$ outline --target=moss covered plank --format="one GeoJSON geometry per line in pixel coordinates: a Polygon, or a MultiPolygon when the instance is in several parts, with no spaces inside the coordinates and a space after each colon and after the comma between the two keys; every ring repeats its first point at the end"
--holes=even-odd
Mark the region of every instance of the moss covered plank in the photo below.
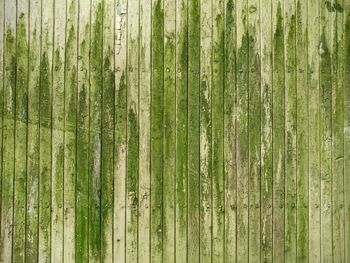
{"type": "Polygon", "coordinates": [[[319,107],[320,119],[320,126],[319,130],[320,134],[320,177],[321,213],[321,261],[332,261],[333,250],[332,247],[332,224],[332,190],[332,161],[332,93],[332,82],[333,78],[332,73],[332,66],[331,25],[332,7],[328,7],[330,2],[320,2],[319,10],[320,20],[319,44],[320,66],[319,85],[320,103],[319,107]]]}
{"type": "Polygon", "coordinates": [[[296,69],[297,103],[296,101],[297,113],[297,143],[296,147],[297,161],[297,203],[296,207],[297,213],[297,261],[308,261],[308,230],[309,232],[308,221],[308,177],[309,173],[308,142],[309,138],[308,129],[308,99],[307,76],[308,71],[307,60],[308,49],[307,44],[307,3],[300,1],[298,1],[296,5],[296,69]]]}
{"type": "Polygon", "coordinates": [[[102,85],[102,94],[101,125],[102,141],[101,145],[102,149],[101,176],[101,231],[102,245],[101,243],[102,259],[103,262],[113,262],[113,205],[114,201],[113,196],[114,184],[113,186],[114,164],[114,152],[114,93],[115,89],[114,72],[114,19],[115,10],[113,1],[103,0],[103,31],[102,35],[103,41],[103,55],[102,76],[103,80],[102,85]]]}
{"type": "Polygon", "coordinates": [[[321,261],[321,257],[320,244],[321,240],[320,231],[321,226],[320,207],[320,153],[319,142],[320,138],[319,133],[319,97],[319,54],[318,50],[319,42],[319,19],[318,15],[319,9],[319,1],[309,0],[307,5],[314,8],[308,8],[308,82],[309,98],[308,113],[309,123],[308,127],[309,137],[309,215],[309,258],[312,258],[316,261],[321,261]]]}
{"type": "Polygon", "coordinates": [[[28,28],[28,21],[29,7],[27,1],[17,1],[17,12],[16,47],[17,51],[16,60],[16,71],[15,112],[15,153],[14,188],[14,216],[13,243],[13,256],[12,260],[16,262],[25,262],[25,231],[26,209],[26,181],[27,167],[26,163],[27,153],[27,134],[28,112],[27,98],[28,90],[28,43],[29,39],[28,28]]]}
{"type": "MultiPolygon", "coordinates": [[[[89,140],[90,136],[89,129],[90,118],[89,120],[90,82],[90,52],[91,48],[90,35],[91,24],[90,19],[90,1],[79,1],[79,19],[77,32],[78,36],[78,45],[77,54],[78,58],[77,65],[77,81],[76,132],[76,170],[75,193],[75,203],[76,207],[75,214],[75,260],[78,262],[87,262],[89,257],[89,249],[90,245],[89,240],[89,217],[90,171],[89,162],[90,164],[89,140]]],[[[72,60],[72,65],[74,65],[74,60],[72,60]]],[[[73,49],[71,50],[74,55],[73,49]]]]}
{"type": "Polygon", "coordinates": [[[224,257],[226,262],[236,262],[237,246],[237,241],[236,237],[237,229],[237,157],[236,159],[237,137],[237,99],[236,86],[237,82],[236,51],[237,43],[236,24],[237,17],[236,12],[237,6],[237,1],[231,0],[226,0],[225,3],[225,59],[224,64],[224,110],[224,159],[225,199],[224,214],[225,218],[224,257]]]}
{"type": "Polygon", "coordinates": [[[212,16],[212,1],[201,1],[201,22],[200,35],[201,39],[200,46],[200,62],[201,60],[200,69],[200,150],[200,245],[200,262],[211,262],[212,258],[212,174],[212,111],[211,107],[212,103],[212,42],[212,27],[213,23],[212,16]]]}
{"type": "Polygon", "coordinates": [[[139,259],[146,263],[150,262],[150,218],[150,186],[151,182],[150,165],[150,140],[151,136],[150,132],[151,88],[151,24],[152,6],[146,2],[140,0],[140,9],[139,50],[139,131],[139,210],[139,231],[138,254],[139,259]]]}
{"type": "Polygon", "coordinates": [[[163,133],[164,133],[163,140],[163,198],[163,253],[162,262],[175,262],[175,211],[174,207],[175,203],[175,151],[173,151],[173,146],[175,142],[175,81],[176,77],[175,72],[175,64],[176,60],[175,51],[176,5],[176,2],[171,0],[164,0],[164,94],[163,133]]]}
{"type": "Polygon", "coordinates": [[[91,9],[90,46],[90,69],[89,114],[89,217],[89,262],[100,262],[102,257],[101,246],[101,234],[102,230],[101,223],[101,156],[102,147],[101,128],[102,87],[103,61],[103,4],[102,0],[92,0],[90,5],[91,9]]]}
{"type": "Polygon", "coordinates": [[[139,0],[128,0],[128,7],[127,34],[127,72],[126,76],[127,94],[127,161],[126,200],[126,260],[132,262],[137,261],[138,253],[138,220],[139,198],[138,190],[139,188],[139,0]]]}
{"type": "Polygon", "coordinates": [[[39,159],[39,252],[39,262],[49,262],[51,259],[51,239],[52,235],[51,230],[51,224],[52,216],[51,212],[52,206],[52,126],[52,113],[53,65],[53,57],[54,53],[53,46],[54,7],[54,1],[43,1],[41,9],[42,16],[41,23],[41,50],[40,54],[41,58],[40,67],[39,109],[40,154],[39,159]]]}
{"type": "Polygon", "coordinates": [[[257,262],[260,260],[261,246],[261,238],[260,233],[261,229],[260,220],[260,209],[261,205],[260,200],[261,168],[261,145],[260,141],[261,137],[261,106],[262,102],[261,93],[261,60],[260,62],[261,39],[260,26],[261,26],[259,1],[253,0],[248,0],[248,27],[247,31],[248,35],[248,43],[249,47],[248,52],[248,79],[247,83],[248,87],[248,136],[249,150],[248,154],[249,166],[249,181],[248,185],[249,203],[249,221],[248,219],[249,227],[249,262],[257,262]]]}
{"type": "Polygon", "coordinates": [[[176,56],[176,126],[176,141],[175,145],[176,157],[176,182],[175,225],[176,223],[175,230],[176,262],[187,262],[187,257],[188,253],[187,248],[187,235],[188,231],[187,224],[188,220],[187,213],[188,210],[187,203],[188,190],[187,185],[188,159],[187,146],[188,138],[187,134],[188,120],[187,102],[188,94],[187,86],[188,74],[187,68],[188,64],[187,55],[188,57],[188,21],[187,17],[188,11],[188,1],[186,0],[176,1],[176,46],[175,50],[176,56]]]}
{"type": "MultiPolygon", "coordinates": [[[[344,181],[345,176],[344,169],[344,162],[343,158],[345,149],[344,146],[344,90],[343,88],[345,84],[344,79],[344,50],[345,46],[344,35],[344,12],[338,12],[340,11],[332,13],[332,34],[331,38],[332,46],[332,75],[334,76],[332,80],[332,164],[332,208],[333,248],[333,262],[346,262],[345,257],[345,224],[344,181]]],[[[345,1],[338,1],[337,2],[342,9],[345,1]]],[[[335,0],[333,3],[336,4],[335,0]]]]}
{"type": "Polygon", "coordinates": [[[249,143],[248,138],[248,71],[249,73],[248,62],[249,38],[247,28],[248,5],[247,1],[237,1],[237,26],[236,30],[237,34],[236,44],[237,42],[236,59],[237,74],[236,95],[237,113],[236,141],[237,183],[237,231],[236,235],[237,241],[237,262],[248,261],[248,241],[249,237],[248,232],[248,197],[249,193],[248,182],[249,173],[248,160],[249,143]]]}
{"type": "Polygon", "coordinates": [[[162,251],[163,245],[163,176],[163,129],[164,95],[164,12],[164,4],[163,0],[154,0],[152,3],[152,34],[151,45],[152,49],[151,66],[152,71],[151,74],[152,81],[151,92],[151,122],[150,126],[151,138],[151,217],[150,219],[151,223],[151,256],[151,262],[161,262],[163,255],[162,251]]]}
{"type": "Polygon", "coordinates": [[[297,131],[297,106],[296,67],[296,8],[295,1],[288,0],[284,4],[284,23],[285,66],[285,150],[285,230],[285,261],[296,261],[297,241],[297,221],[296,206],[297,198],[296,194],[297,188],[296,183],[297,177],[296,173],[297,165],[296,147],[297,131]]]}
{"type": "Polygon", "coordinates": [[[64,213],[64,191],[66,190],[64,187],[64,153],[65,149],[64,144],[64,118],[63,118],[65,107],[65,59],[66,45],[65,41],[66,9],[66,2],[61,1],[59,2],[54,2],[53,11],[54,24],[53,25],[53,42],[52,79],[52,133],[51,137],[52,143],[52,155],[51,159],[52,171],[52,183],[51,181],[52,190],[51,231],[52,231],[51,242],[51,261],[63,261],[64,256],[63,252],[64,240],[64,231],[63,227],[64,213]]]}
{"type": "Polygon", "coordinates": [[[114,258],[124,262],[125,260],[125,234],[126,220],[125,215],[126,181],[126,131],[127,112],[126,83],[126,73],[127,37],[126,33],[127,27],[126,10],[128,1],[120,0],[116,2],[115,11],[115,43],[114,41],[115,59],[114,79],[115,81],[115,108],[114,112],[115,116],[115,125],[114,129],[115,133],[114,148],[114,239],[113,243],[114,253],[114,258]]]}
{"type": "Polygon", "coordinates": [[[261,258],[262,262],[271,262],[273,259],[273,55],[273,27],[272,20],[275,15],[272,8],[273,2],[269,0],[260,1],[260,6],[259,10],[260,14],[260,25],[261,47],[260,51],[261,65],[261,150],[261,200],[261,258]],[[271,10],[271,12],[262,12],[263,8],[267,10],[271,10]]]}
{"type": "Polygon", "coordinates": [[[272,1],[272,8],[273,46],[272,62],[273,78],[272,98],[273,110],[272,125],[273,123],[272,139],[273,157],[273,187],[273,202],[272,206],[273,210],[273,261],[284,261],[285,237],[285,169],[285,117],[285,63],[284,26],[283,15],[284,13],[282,1],[272,1]]]}
{"type": "Polygon", "coordinates": [[[188,193],[187,197],[188,215],[188,220],[187,224],[188,230],[187,236],[188,240],[187,248],[188,256],[187,260],[191,262],[198,262],[200,253],[199,240],[199,200],[200,164],[199,152],[200,148],[200,135],[199,131],[200,123],[199,119],[200,105],[200,22],[200,0],[190,0],[188,3],[188,60],[187,70],[188,74],[187,86],[188,92],[187,96],[188,126],[188,140],[187,144],[188,160],[188,173],[187,184],[188,193]]]}
{"type": "Polygon", "coordinates": [[[13,207],[14,187],[14,170],[15,162],[14,158],[15,150],[15,124],[16,76],[16,43],[16,2],[10,1],[5,1],[4,8],[5,13],[4,20],[4,68],[3,75],[4,73],[3,108],[3,140],[5,143],[2,150],[2,178],[1,231],[0,259],[4,262],[11,262],[13,253],[12,249],[13,235],[13,215],[14,211],[13,207]]]}
{"type": "Polygon", "coordinates": [[[40,53],[41,41],[40,37],[41,27],[41,1],[38,0],[34,1],[30,1],[29,34],[30,34],[29,53],[28,100],[28,123],[27,166],[27,183],[26,228],[26,262],[36,262],[38,255],[38,220],[39,212],[38,208],[39,166],[39,147],[40,143],[39,130],[39,103],[40,71],[40,53]]]}
{"type": "Polygon", "coordinates": [[[63,240],[64,262],[69,262],[74,261],[76,252],[75,247],[75,239],[76,205],[75,199],[77,175],[77,142],[76,138],[77,132],[77,113],[78,75],[78,55],[77,51],[78,25],[78,0],[71,0],[66,2],[65,39],[65,48],[64,97],[64,112],[63,114],[64,124],[64,193],[63,206],[64,204],[64,236],[63,240]]]}

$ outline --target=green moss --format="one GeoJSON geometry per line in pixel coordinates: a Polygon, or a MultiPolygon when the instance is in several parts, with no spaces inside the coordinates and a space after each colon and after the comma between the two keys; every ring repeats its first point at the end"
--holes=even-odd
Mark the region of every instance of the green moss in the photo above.
{"type": "Polygon", "coordinates": [[[131,195],[132,204],[136,206],[138,205],[137,195],[138,189],[138,159],[139,161],[138,152],[138,140],[139,136],[137,116],[135,112],[130,108],[128,115],[128,128],[129,132],[128,141],[128,163],[127,176],[128,188],[129,198],[131,195]]]}

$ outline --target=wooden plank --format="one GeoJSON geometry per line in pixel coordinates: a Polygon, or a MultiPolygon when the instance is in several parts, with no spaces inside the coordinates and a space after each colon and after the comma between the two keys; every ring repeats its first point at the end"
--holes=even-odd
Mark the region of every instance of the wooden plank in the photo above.
{"type": "Polygon", "coordinates": [[[309,125],[308,129],[309,135],[309,259],[313,259],[317,262],[321,262],[321,256],[320,231],[321,227],[320,208],[320,160],[319,147],[320,143],[319,128],[320,123],[319,120],[319,57],[318,49],[319,41],[319,1],[309,0],[307,5],[314,8],[308,8],[308,78],[309,100],[309,106],[308,110],[309,116],[309,125]]]}
{"type": "Polygon", "coordinates": [[[296,70],[297,100],[296,104],[297,110],[297,143],[296,147],[297,161],[297,240],[297,261],[308,261],[308,197],[308,98],[307,79],[307,57],[308,53],[307,38],[307,12],[308,8],[307,4],[301,1],[297,1],[296,12],[296,48],[297,52],[296,57],[296,70]]]}
{"type": "Polygon", "coordinates": [[[29,7],[27,1],[17,1],[16,47],[17,51],[16,60],[17,67],[16,72],[15,111],[15,154],[14,185],[14,202],[13,206],[14,211],[13,220],[13,242],[12,246],[13,254],[12,261],[19,262],[25,262],[25,242],[26,198],[26,180],[27,136],[28,107],[27,103],[28,85],[28,41],[29,37],[28,30],[28,21],[29,7]]]}
{"type": "Polygon", "coordinates": [[[40,143],[39,130],[39,98],[40,76],[40,56],[41,52],[40,48],[41,44],[40,38],[41,26],[41,0],[35,0],[30,2],[30,18],[29,25],[30,35],[29,60],[28,101],[28,123],[27,168],[27,192],[26,237],[26,262],[37,262],[38,256],[38,220],[39,212],[38,207],[39,197],[38,193],[39,187],[39,147],[40,143]]]}
{"type": "Polygon", "coordinates": [[[211,107],[212,103],[212,88],[213,84],[212,79],[212,43],[213,45],[212,34],[213,23],[212,14],[212,1],[201,1],[201,26],[200,35],[201,39],[200,48],[200,62],[201,60],[200,77],[200,226],[200,262],[211,262],[213,256],[212,253],[212,211],[213,207],[212,198],[212,132],[212,111],[211,107]]]}
{"type": "Polygon", "coordinates": [[[176,60],[175,51],[175,38],[176,16],[176,1],[170,0],[164,0],[164,97],[163,134],[163,219],[163,262],[175,262],[175,211],[174,207],[175,203],[175,151],[173,151],[173,146],[175,143],[175,79],[175,64],[176,60]]]}
{"type": "Polygon", "coordinates": [[[295,64],[296,56],[296,22],[295,13],[296,9],[294,0],[289,0],[284,3],[285,53],[285,159],[285,201],[285,259],[287,262],[292,261],[296,261],[297,241],[296,239],[297,233],[296,194],[296,171],[297,167],[296,160],[297,159],[296,152],[296,127],[297,123],[296,114],[297,109],[296,108],[296,68],[295,64]]]}
{"type": "Polygon", "coordinates": [[[39,105],[40,148],[39,167],[39,256],[39,262],[50,262],[51,247],[51,211],[52,197],[51,193],[52,173],[52,167],[51,163],[52,153],[51,149],[52,141],[52,118],[52,76],[53,42],[53,23],[54,1],[42,1],[41,48],[40,82],[39,105]]]}
{"type": "Polygon", "coordinates": [[[64,226],[63,218],[64,214],[64,198],[66,189],[64,187],[64,173],[65,167],[64,158],[65,146],[64,129],[65,125],[63,116],[65,111],[65,51],[66,53],[65,45],[66,17],[66,2],[62,1],[56,2],[55,0],[52,15],[54,20],[53,25],[53,41],[52,82],[52,133],[51,137],[52,143],[52,157],[51,161],[52,171],[51,184],[52,190],[51,194],[52,198],[51,229],[51,261],[56,262],[62,262],[63,258],[64,236],[65,232],[63,228],[64,226]]]}
{"type": "MultiPolygon", "coordinates": [[[[334,76],[332,80],[332,137],[333,135],[332,144],[332,211],[333,243],[333,262],[346,262],[345,257],[345,226],[344,222],[345,217],[344,188],[344,163],[343,159],[344,153],[344,92],[343,88],[344,82],[344,75],[343,52],[344,44],[343,40],[344,28],[343,29],[344,23],[343,12],[336,11],[336,12],[332,14],[332,59],[332,75],[334,76]]],[[[340,7],[343,8],[343,1],[337,1],[340,7]]],[[[333,1],[333,5],[336,5],[335,1],[333,1]]]]}
{"type": "Polygon", "coordinates": [[[12,258],[12,245],[13,237],[12,233],[13,219],[13,205],[14,185],[13,181],[14,177],[14,161],[15,133],[14,129],[15,125],[14,120],[15,108],[16,64],[16,38],[16,2],[12,1],[6,1],[4,11],[5,11],[4,34],[4,91],[3,132],[3,141],[6,142],[3,146],[2,185],[1,233],[0,256],[2,262],[11,262],[12,258]]]}
{"type": "Polygon", "coordinates": [[[91,48],[90,33],[91,29],[90,12],[90,1],[81,1],[79,3],[79,12],[78,37],[79,41],[78,50],[78,66],[77,117],[77,123],[76,152],[77,156],[76,163],[76,184],[75,201],[76,205],[75,216],[75,260],[78,262],[87,262],[89,257],[89,222],[89,210],[90,178],[91,173],[89,165],[90,164],[89,139],[89,126],[90,122],[89,113],[90,89],[90,52],[91,48]]]}
{"type": "Polygon", "coordinates": [[[236,75],[237,72],[235,50],[236,52],[236,18],[236,1],[232,0],[225,0],[225,53],[224,100],[224,167],[225,189],[225,205],[224,209],[225,213],[225,225],[224,256],[225,262],[236,262],[237,248],[236,236],[237,230],[237,164],[236,156],[237,120],[237,116],[236,103],[237,99],[236,92],[236,86],[237,82],[236,75]]]}
{"type": "Polygon", "coordinates": [[[164,96],[163,98],[164,86],[164,17],[163,0],[154,0],[152,3],[152,17],[151,64],[152,71],[151,76],[152,80],[151,93],[151,219],[151,262],[162,262],[163,235],[162,233],[163,227],[163,222],[162,218],[163,210],[163,136],[163,118],[164,96]]]}
{"type": "Polygon", "coordinates": [[[4,39],[5,33],[4,35],[5,16],[4,12],[5,8],[5,2],[6,1],[2,0],[0,2],[0,6],[2,7],[0,10],[0,116],[1,120],[0,121],[1,125],[0,130],[0,234],[1,232],[1,221],[2,193],[2,177],[3,157],[2,159],[3,153],[3,127],[4,97],[4,43],[5,45],[4,39]]]}
{"type": "Polygon", "coordinates": [[[127,38],[127,92],[126,90],[127,98],[127,174],[126,189],[127,193],[126,202],[126,261],[136,262],[138,253],[137,249],[138,245],[138,214],[139,196],[138,192],[139,184],[139,0],[128,0],[127,38]]]}
{"type": "Polygon", "coordinates": [[[283,5],[283,1],[272,1],[273,37],[273,66],[273,88],[272,92],[273,114],[273,132],[272,142],[273,144],[273,198],[273,260],[277,262],[284,262],[285,221],[284,223],[285,213],[284,214],[285,207],[285,135],[285,77],[284,73],[285,63],[284,36],[283,5]]]}
{"type": "Polygon", "coordinates": [[[102,124],[102,141],[101,145],[102,149],[101,176],[101,216],[102,240],[101,249],[103,262],[113,262],[113,192],[114,188],[113,183],[113,174],[114,170],[113,163],[114,153],[113,155],[114,145],[114,92],[115,88],[114,73],[114,5],[114,1],[103,0],[103,30],[102,34],[103,42],[103,71],[102,76],[103,80],[102,87],[102,115],[101,120],[102,124]]]}
{"type": "Polygon", "coordinates": [[[151,86],[151,28],[152,22],[151,18],[152,12],[152,5],[144,1],[140,1],[140,15],[139,42],[140,40],[139,51],[139,101],[139,232],[138,253],[139,261],[141,260],[146,263],[150,262],[150,186],[151,182],[150,171],[150,102],[151,96],[150,92],[151,86]]]}
{"type": "Polygon", "coordinates": [[[114,258],[120,260],[121,262],[125,262],[125,243],[126,219],[125,215],[126,181],[126,120],[127,109],[126,92],[126,61],[127,47],[126,24],[127,20],[125,14],[126,14],[127,0],[117,0],[115,10],[116,13],[115,18],[115,97],[115,123],[114,170],[114,251],[114,258]]]}
{"type": "Polygon", "coordinates": [[[225,46],[225,2],[222,0],[218,1],[213,1],[212,12],[212,96],[211,106],[212,122],[212,161],[212,212],[212,250],[214,262],[224,262],[224,256],[225,225],[224,223],[225,195],[224,160],[224,126],[224,96],[225,46]]]}
{"type": "Polygon", "coordinates": [[[187,102],[188,92],[187,87],[188,73],[187,69],[188,63],[188,23],[187,14],[188,0],[181,0],[176,2],[176,85],[176,142],[175,146],[176,156],[176,209],[175,213],[176,229],[175,231],[176,261],[182,263],[187,262],[187,257],[188,253],[187,248],[187,223],[188,215],[187,198],[188,194],[187,190],[188,158],[187,148],[188,136],[188,121],[187,102]]]}
{"type": "Polygon", "coordinates": [[[320,3],[320,40],[318,48],[319,48],[320,62],[320,77],[319,75],[320,87],[320,154],[321,172],[320,170],[321,182],[320,181],[321,187],[320,191],[321,197],[321,261],[332,261],[332,232],[332,221],[331,210],[332,212],[331,201],[332,195],[331,191],[332,169],[331,159],[332,133],[332,83],[331,60],[331,54],[332,50],[331,43],[331,13],[326,4],[330,2],[320,3]]]}
{"type": "Polygon", "coordinates": [[[188,158],[188,194],[187,198],[188,212],[188,220],[187,225],[188,229],[187,238],[188,242],[187,247],[188,256],[187,260],[190,262],[198,262],[200,253],[199,244],[199,198],[200,172],[199,167],[200,163],[199,154],[200,147],[199,120],[199,113],[200,107],[199,103],[200,99],[200,21],[200,0],[193,0],[188,2],[188,79],[187,83],[188,93],[187,107],[188,113],[188,140],[187,144],[188,158]]]}
{"type": "Polygon", "coordinates": [[[77,83],[78,79],[77,66],[78,53],[77,55],[78,19],[78,0],[67,1],[65,28],[66,26],[65,41],[65,85],[64,108],[64,201],[64,241],[63,245],[64,258],[64,262],[72,262],[75,258],[75,223],[76,217],[75,200],[77,165],[76,155],[77,153],[76,144],[77,146],[76,135],[77,131],[76,127],[77,123],[77,83]]]}
{"type": "Polygon", "coordinates": [[[237,172],[237,262],[248,262],[248,244],[249,240],[248,231],[248,180],[249,172],[248,153],[249,149],[248,132],[248,88],[247,84],[248,80],[248,60],[249,38],[247,30],[247,1],[237,1],[237,49],[236,53],[237,73],[237,84],[236,88],[237,100],[237,117],[236,150],[237,172]]]}
{"type": "Polygon", "coordinates": [[[261,223],[261,260],[264,262],[271,262],[273,259],[273,178],[273,62],[272,58],[273,50],[273,44],[272,17],[274,16],[272,6],[272,1],[268,0],[264,0],[260,2],[260,24],[261,48],[260,52],[261,62],[261,223]]]}
{"type": "Polygon", "coordinates": [[[89,142],[89,192],[89,262],[100,262],[102,257],[101,250],[101,195],[101,110],[103,61],[103,36],[102,32],[103,28],[103,8],[101,0],[93,0],[91,3],[91,45],[90,76],[90,88],[89,113],[90,113],[89,142]]]}
{"type": "Polygon", "coordinates": [[[261,229],[260,220],[260,193],[261,181],[260,177],[261,163],[261,147],[260,143],[261,135],[261,75],[261,63],[259,60],[259,55],[261,48],[261,37],[259,29],[261,23],[259,13],[260,15],[260,10],[259,1],[255,0],[248,0],[248,41],[249,45],[248,54],[249,59],[248,64],[248,70],[249,70],[247,83],[248,87],[248,98],[249,102],[248,109],[249,151],[249,203],[249,229],[249,262],[257,262],[260,260],[261,246],[261,238],[260,233],[261,229]]]}
{"type": "MultiPolygon", "coordinates": [[[[344,34],[343,38],[344,46],[343,51],[344,53],[342,63],[344,66],[344,83],[343,87],[344,91],[344,156],[344,175],[348,175],[350,171],[350,86],[346,84],[350,82],[350,52],[349,54],[350,46],[350,4],[346,1],[344,1],[344,10],[346,10],[344,14],[344,34]]],[[[344,176],[345,202],[345,248],[347,248],[350,246],[350,225],[346,222],[350,221],[350,176],[344,176]]],[[[350,261],[350,250],[346,249],[345,254],[345,261],[350,261]]]]}

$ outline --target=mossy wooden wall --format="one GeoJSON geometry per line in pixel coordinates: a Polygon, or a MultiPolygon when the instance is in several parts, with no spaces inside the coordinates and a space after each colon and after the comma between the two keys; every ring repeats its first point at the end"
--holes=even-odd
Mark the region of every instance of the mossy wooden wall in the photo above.
{"type": "Polygon", "coordinates": [[[0,128],[1,215],[0,262],[190,262],[350,262],[350,0],[296,0],[0,0],[0,128]]]}

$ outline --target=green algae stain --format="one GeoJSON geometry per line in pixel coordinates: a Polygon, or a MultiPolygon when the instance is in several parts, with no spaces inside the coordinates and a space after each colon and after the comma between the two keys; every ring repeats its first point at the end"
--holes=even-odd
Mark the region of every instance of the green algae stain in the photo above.
{"type": "MultiPolygon", "coordinates": [[[[126,116],[126,87],[127,89],[126,82],[126,75],[124,69],[121,75],[118,91],[117,89],[116,92],[116,139],[115,137],[116,143],[116,148],[119,149],[124,143],[125,145],[125,138],[126,116]]],[[[117,154],[119,154],[119,151],[116,151],[117,154]]],[[[117,158],[118,160],[118,155],[117,158]]]]}
{"type": "Polygon", "coordinates": [[[15,37],[12,32],[12,28],[7,28],[6,32],[5,49],[5,59],[10,62],[7,63],[5,62],[5,85],[7,82],[8,87],[8,91],[5,86],[5,93],[7,93],[5,97],[5,110],[4,114],[6,119],[11,119],[13,118],[15,102],[16,72],[17,63],[16,54],[15,37]]]}
{"type": "Polygon", "coordinates": [[[101,135],[100,131],[101,125],[101,99],[102,91],[101,93],[102,79],[102,51],[103,45],[102,20],[103,13],[102,2],[98,3],[94,16],[95,19],[92,25],[91,40],[91,57],[90,62],[91,72],[90,105],[90,157],[91,155],[90,166],[91,168],[90,173],[90,216],[89,237],[91,255],[94,259],[99,260],[101,255],[101,231],[100,212],[101,176],[101,135]]]}
{"type": "Polygon", "coordinates": [[[50,127],[51,125],[51,76],[50,78],[51,72],[51,67],[49,63],[48,53],[45,50],[42,54],[40,68],[40,122],[42,126],[46,127],[50,127]]]}
{"type": "MultiPolygon", "coordinates": [[[[138,193],[137,195],[138,187],[138,171],[139,173],[138,164],[138,140],[139,136],[137,116],[133,109],[130,109],[128,115],[128,128],[129,132],[128,145],[128,168],[127,170],[128,194],[132,201],[132,205],[136,208],[138,205],[138,193]]],[[[135,217],[130,217],[133,219],[135,217]]]]}
{"type": "Polygon", "coordinates": [[[16,107],[17,107],[16,113],[17,115],[16,119],[17,119],[25,123],[27,123],[28,116],[27,103],[28,98],[27,94],[28,76],[28,49],[26,28],[25,17],[23,13],[22,13],[19,18],[17,25],[17,74],[16,78],[17,84],[17,95],[18,99],[16,107]]]}

